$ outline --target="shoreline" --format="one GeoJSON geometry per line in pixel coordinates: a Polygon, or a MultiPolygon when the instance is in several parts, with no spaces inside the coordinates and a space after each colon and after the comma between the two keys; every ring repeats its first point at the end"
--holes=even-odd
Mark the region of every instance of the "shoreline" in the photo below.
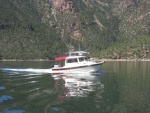
{"type": "Polygon", "coordinates": [[[150,59],[100,59],[98,60],[94,60],[97,61],[150,61],[150,59]]]}
{"type": "MultiPolygon", "coordinates": [[[[104,61],[150,61],[150,59],[101,59],[95,58],[91,58],[92,61],[97,61],[95,62],[104,61]]],[[[43,59],[30,59],[26,60],[18,59],[4,59],[0,60],[0,62],[7,61],[53,61],[55,60],[43,59]]]]}
{"type": "Polygon", "coordinates": [[[42,59],[30,59],[26,60],[20,59],[4,59],[0,60],[1,61],[53,61],[55,60],[42,59]]]}

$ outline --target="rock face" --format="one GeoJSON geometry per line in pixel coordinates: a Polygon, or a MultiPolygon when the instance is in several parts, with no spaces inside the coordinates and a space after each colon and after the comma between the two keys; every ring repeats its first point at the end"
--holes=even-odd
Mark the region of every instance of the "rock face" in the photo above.
{"type": "Polygon", "coordinates": [[[72,1],[60,0],[53,0],[53,6],[56,10],[60,11],[71,10],[72,8],[72,1]]]}
{"type": "MultiPolygon", "coordinates": [[[[64,29],[64,34],[68,34],[69,37],[72,38],[76,39],[74,36],[78,36],[77,38],[82,37],[82,33],[83,29],[87,32],[90,26],[96,25],[101,32],[108,31],[108,34],[111,33],[110,35],[117,37],[116,31],[123,34],[123,37],[131,38],[139,34],[138,32],[142,30],[143,34],[145,32],[149,33],[149,25],[147,28],[147,23],[149,23],[148,19],[150,14],[149,10],[150,12],[149,6],[150,2],[146,0],[79,0],[81,1],[75,0],[33,0],[37,6],[42,17],[41,19],[43,23],[44,23],[50,26],[54,26],[60,29],[58,30],[61,31],[64,29]],[[76,24],[77,23],[79,27],[76,29],[74,29],[74,24],[76,24]],[[78,33],[77,33],[73,30],[76,30],[78,33]],[[80,36],[75,34],[79,34],[79,32],[80,36]]],[[[94,35],[90,37],[96,36],[97,34],[89,33],[94,35]]],[[[88,36],[84,36],[84,37],[88,37],[91,35],[86,35],[88,36]]],[[[99,34],[97,35],[103,35],[103,33],[101,34],[97,33],[99,34]]]]}
{"type": "MultiPolygon", "coordinates": [[[[82,43],[83,42],[87,49],[93,47],[93,51],[94,50],[95,47],[98,51],[103,49],[103,45],[107,46],[112,43],[116,41],[120,38],[129,40],[135,38],[139,37],[144,34],[150,34],[150,28],[149,23],[150,23],[149,19],[150,15],[150,6],[149,8],[150,2],[147,0],[51,0],[49,7],[52,9],[44,8],[40,11],[42,12],[44,18],[42,20],[45,24],[49,25],[54,26],[61,35],[61,39],[68,45],[71,47],[75,46],[71,43],[77,41],[78,41],[82,43]]],[[[39,7],[44,6],[46,7],[48,5],[43,5],[39,4],[39,7]]],[[[44,0],[41,1],[44,3],[44,0]]],[[[46,1],[45,4],[47,4],[46,1]]]]}
{"type": "MultiPolygon", "coordinates": [[[[1,10],[0,17],[0,29],[1,37],[6,37],[2,39],[3,41],[0,40],[0,53],[8,52],[8,50],[14,46],[14,42],[20,44],[19,40],[13,40],[11,44],[7,44],[7,42],[10,42],[11,37],[7,36],[8,33],[12,33],[10,36],[18,37],[29,36],[32,34],[31,39],[31,43],[37,38],[36,34],[39,33],[39,37],[43,38],[46,33],[48,38],[44,40],[52,38],[51,34],[59,34],[53,37],[58,41],[51,39],[49,43],[53,42],[58,43],[63,42],[64,45],[71,48],[78,48],[78,44],[80,44],[82,48],[90,51],[91,52],[95,52],[95,54],[99,54],[99,51],[103,50],[109,47],[115,43],[119,40],[128,41],[131,39],[138,39],[142,36],[146,36],[150,34],[150,6],[149,8],[150,3],[149,0],[27,0],[29,1],[21,0],[1,0],[0,9],[1,10]],[[19,30],[17,31],[18,26],[22,28],[22,33],[20,36],[17,34],[21,33],[19,30]],[[48,34],[47,32],[49,32],[53,29],[52,33],[48,34]],[[6,44],[7,47],[1,46],[6,44]],[[43,27],[40,28],[42,23],[43,27]],[[26,33],[30,31],[32,33],[26,33]],[[8,32],[6,31],[11,30],[8,32]]],[[[150,49],[144,44],[145,51],[144,49],[143,53],[148,54],[150,49]]],[[[39,55],[41,51],[38,49],[42,47],[32,47],[30,48],[38,48],[36,53],[39,55]]],[[[25,42],[22,41],[25,47],[21,49],[26,48],[25,42]]],[[[47,56],[48,52],[43,53],[47,56]]],[[[18,46],[18,51],[21,48],[18,46]]],[[[38,39],[34,42],[40,41],[38,39]]],[[[115,56],[121,56],[116,54],[115,54],[115,56]]],[[[29,38],[23,38],[24,40],[29,38]]],[[[32,53],[31,51],[26,53],[32,53]]],[[[16,52],[16,57],[18,54],[16,52]]],[[[1,56],[5,56],[8,54],[4,55],[1,56]]],[[[57,48],[58,50],[61,48],[57,48]]],[[[139,53],[139,51],[136,52],[139,53]]],[[[122,54],[122,52],[119,53],[122,54]]]]}
{"type": "Polygon", "coordinates": [[[63,4],[65,3],[65,0],[53,0],[53,6],[57,9],[61,9],[63,4]]]}

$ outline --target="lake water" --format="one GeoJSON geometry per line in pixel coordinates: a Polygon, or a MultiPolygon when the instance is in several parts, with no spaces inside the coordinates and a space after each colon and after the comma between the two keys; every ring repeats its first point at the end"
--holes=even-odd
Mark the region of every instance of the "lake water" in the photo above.
{"type": "Polygon", "coordinates": [[[125,62],[106,62],[102,65],[100,73],[92,75],[87,75],[88,77],[83,76],[87,76],[82,74],[83,75],[74,74],[76,77],[69,77],[72,75],[65,75],[59,76],[46,73],[38,73],[21,71],[19,72],[15,71],[11,71],[7,68],[22,69],[30,68],[37,69],[44,69],[49,68],[52,64],[52,62],[32,62],[30,61],[22,62],[17,62],[0,62],[0,113],[150,113],[150,62],[143,61],[131,62],[123,61],[125,62]]]}

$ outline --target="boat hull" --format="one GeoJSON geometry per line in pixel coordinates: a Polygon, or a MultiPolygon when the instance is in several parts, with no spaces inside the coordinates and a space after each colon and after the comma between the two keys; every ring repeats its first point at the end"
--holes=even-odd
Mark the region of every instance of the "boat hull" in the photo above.
{"type": "Polygon", "coordinates": [[[52,73],[83,73],[96,72],[100,70],[100,65],[102,64],[97,63],[95,64],[88,65],[84,65],[80,66],[82,65],[79,66],[65,67],[52,68],[52,73]]]}

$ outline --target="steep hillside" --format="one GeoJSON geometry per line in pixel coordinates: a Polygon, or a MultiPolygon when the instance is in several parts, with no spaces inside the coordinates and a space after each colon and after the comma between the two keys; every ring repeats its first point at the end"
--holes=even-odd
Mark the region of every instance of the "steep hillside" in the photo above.
{"type": "Polygon", "coordinates": [[[114,2],[112,6],[113,13],[119,17],[121,21],[119,25],[119,29],[121,32],[121,36],[124,38],[135,38],[146,34],[150,34],[150,1],[146,0],[118,0],[114,0],[114,2]],[[118,3],[115,2],[118,1],[118,3]]]}
{"type": "Polygon", "coordinates": [[[51,59],[61,51],[66,48],[63,46],[59,40],[60,40],[59,34],[55,33],[55,30],[49,27],[48,25],[41,23],[41,17],[37,10],[36,5],[35,6],[32,2],[21,0],[12,0],[14,1],[6,0],[0,0],[0,28],[0,54],[1,58],[10,59],[41,59],[39,58],[47,59],[51,59]],[[54,42],[56,43],[54,45],[53,41],[54,42]]]}
{"type": "Polygon", "coordinates": [[[78,45],[78,43],[82,43],[80,45],[85,49],[91,50],[92,52],[96,48],[100,50],[107,47],[109,44],[116,41],[118,32],[118,27],[119,19],[115,16],[113,16],[111,10],[110,6],[106,3],[101,2],[97,0],[92,0],[94,1],[88,0],[89,1],[83,0],[80,1],[76,0],[53,0],[53,2],[43,1],[40,4],[38,0],[34,0],[34,1],[37,5],[39,13],[42,14],[42,22],[54,28],[59,32],[61,33],[61,37],[64,42],[65,42],[69,49],[77,49],[78,45]]]}
{"type": "Polygon", "coordinates": [[[25,59],[46,58],[51,59],[55,56],[64,52],[68,50],[77,50],[80,44],[81,49],[90,51],[92,56],[103,58],[150,58],[150,49],[149,45],[150,41],[150,6],[149,8],[150,2],[147,0],[31,0],[27,1],[21,0],[15,0],[11,1],[7,0],[0,0],[0,8],[1,12],[0,19],[0,54],[1,58],[20,59],[25,59]],[[114,47],[115,51],[112,51],[114,47]],[[136,51],[136,56],[135,53],[135,49],[136,51]]]}
{"type": "Polygon", "coordinates": [[[150,38],[146,36],[140,36],[142,37],[136,39],[134,38],[129,40],[131,41],[126,41],[126,43],[122,42],[115,43],[114,45],[106,49],[101,51],[101,52],[96,55],[98,57],[96,58],[104,59],[102,58],[106,59],[104,58],[108,59],[106,58],[115,59],[130,59],[128,60],[132,59],[136,60],[141,59],[150,59],[150,38]]]}

